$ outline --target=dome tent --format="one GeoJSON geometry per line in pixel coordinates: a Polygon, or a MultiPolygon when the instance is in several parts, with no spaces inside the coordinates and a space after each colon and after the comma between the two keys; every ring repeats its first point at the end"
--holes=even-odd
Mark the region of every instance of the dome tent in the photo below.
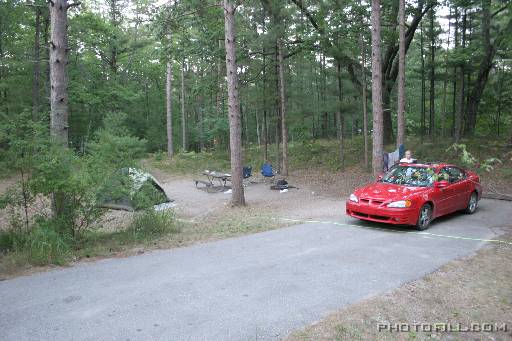
{"type": "Polygon", "coordinates": [[[134,211],[146,208],[153,206],[155,210],[163,210],[174,206],[173,200],[168,197],[159,181],[150,174],[139,169],[133,168],[122,168],[106,181],[104,185],[99,192],[98,197],[98,202],[100,207],[119,210],[134,211]]]}

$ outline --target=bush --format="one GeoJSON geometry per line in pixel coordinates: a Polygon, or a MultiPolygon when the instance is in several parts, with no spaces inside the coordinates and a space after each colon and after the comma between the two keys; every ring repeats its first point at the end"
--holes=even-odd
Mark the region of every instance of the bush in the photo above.
{"type": "Polygon", "coordinates": [[[27,239],[27,234],[25,231],[17,230],[10,230],[6,231],[0,231],[0,254],[11,252],[20,251],[25,247],[27,239]]]}
{"type": "Polygon", "coordinates": [[[135,216],[129,228],[129,229],[137,240],[147,239],[151,239],[165,234],[178,233],[180,230],[173,210],[155,211],[152,209],[148,209],[142,212],[141,212],[135,216]]]}
{"type": "Polygon", "coordinates": [[[70,242],[70,238],[66,238],[65,235],[59,234],[51,227],[46,224],[41,224],[32,230],[26,243],[25,247],[28,248],[28,254],[29,262],[34,265],[38,265],[55,264],[60,265],[65,263],[71,251],[70,242]]]}

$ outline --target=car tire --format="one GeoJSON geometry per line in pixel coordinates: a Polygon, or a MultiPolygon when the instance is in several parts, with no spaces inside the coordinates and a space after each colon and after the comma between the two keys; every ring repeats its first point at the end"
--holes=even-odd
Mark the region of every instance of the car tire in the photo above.
{"type": "Polygon", "coordinates": [[[477,207],[478,203],[478,196],[476,192],[473,192],[470,197],[468,201],[468,203],[464,211],[468,214],[472,214],[476,212],[477,207]]]}
{"type": "Polygon", "coordinates": [[[431,205],[427,203],[422,206],[419,212],[417,224],[416,222],[416,229],[422,231],[428,229],[430,225],[430,223],[432,219],[432,207],[431,205]]]}

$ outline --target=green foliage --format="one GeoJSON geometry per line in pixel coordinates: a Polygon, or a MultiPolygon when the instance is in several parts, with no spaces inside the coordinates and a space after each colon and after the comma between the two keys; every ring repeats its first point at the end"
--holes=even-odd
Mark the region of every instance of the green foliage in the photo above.
{"type": "Polygon", "coordinates": [[[493,170],[496,164],[501,164],[502,162],[501,160],[495,157],[486,158],[482,161],[480,161],[468,151],[465,144],[453,144],[446,150],[447,152],[452,151],[459,153],[462,164],[467,167],[475,169],[479,171],[484,171],[489,172],[493,170]]]}
{"type": "Polygon", "coordinates": [[[71,250],[71,243],[70,239],[56,231],[50,226],[45,223],[43,223],[32,230],[26,243],[26,247],[28,251],[28,258],[30,263],[34,265],[38,265],[55,264],[60,265],[66,262],[71,250]]]}
{"type": "Polygon", "coordinates": [[[27,232],[19,229],[11,229],[4,231],[0,231],[0,255],[10,252],[16,252],[24,249],[27,242],[28,236],[27,232]]]}
{"type": "Polygon", "coordinates": [[[105,118],[103,123],[103,127],[98,131],[96,140],[87,145],[87,151],[91,158],[91,162],[113,167],[121,168],[133,166],[135,162],[143,156],[145,152],[146,141],[132,136],[130,134],[126,124],[127,115],[119,112],[117,113],[108,113],[105,118]]]}
{"type": "Polygon", "coordinates": [[[128,230],[135,240],[153,239],[164,234],[179,233],[180,229],[173,210],[156,211],[152,209],[147,209],[137,214],[134,218],[128,230]]]}

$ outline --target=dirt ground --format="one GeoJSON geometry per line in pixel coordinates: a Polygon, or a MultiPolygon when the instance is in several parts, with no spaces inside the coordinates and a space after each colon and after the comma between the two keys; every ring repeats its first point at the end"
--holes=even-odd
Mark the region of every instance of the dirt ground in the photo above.
{"type": "MultiPolygon", "coordinates": [[[[453,261],[421,279],[409,283],[382,296],[368,299],[339,311],[303,330],[292,333],[286,340],[291,341],[322,340],[474,340],[512,340],[512,250],[510,245],[487,245],[473,256],[453,261]],[[483,323],[490,323],[492,328],[502,328],[506,325],[506,331],[481,332],[443,332],[443,328],[459,328],[459,323],[462,330],[471,328],[472,323],[478,324],[475,329],[482,328],[483,323]],[[394,330],[384,329],[390,327],[381,327],[379,332],[379,324],[395,326],[394,330]],[[396,326],[409,323],[409,327],[400,327],[402,331],[398,332],[396,326]],[[433,324],[439,324],[437,331],[428,326],[433,324]]],[[[512,241],[512,234],[510,233],[500,239],[512,241]]]]}

